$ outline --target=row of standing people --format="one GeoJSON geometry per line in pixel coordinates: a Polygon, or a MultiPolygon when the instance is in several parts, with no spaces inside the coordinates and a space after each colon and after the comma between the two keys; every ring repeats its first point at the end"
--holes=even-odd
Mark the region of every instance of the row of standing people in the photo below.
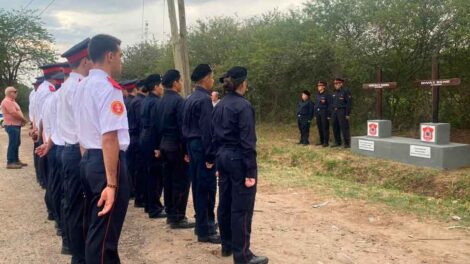
{"type": "Polygon", "coordinates": [[[297,109],[297,121],[300,134],[300,139],[299,144],[310,145],[309,139],[311,122],[316,119],[319,137],[316,145],[326,147],[330,146],[330,121],[332,122],[334,138],[335,143],[330,147],[339,147],[343,145],[344,148],[350,148],[350,127],[349,123],[352,107],[352,96],[350,90],[344,87],[345,80],[341,78],[335,78],[334,83],[334,90],[332,94],[326,90],[327,86],[327,82],[323,81],[319,81],[317,85],[317,91],[315,101],[312,103],[310,91],[306,90],[302,92],[302,96],[297,109]]]}
{"type": "Polygon", "coordinates": [[[31,134],[35,143],[35,153],[38,181],[46,190],[46,202],[50,220],[54,220],[63,240],[63,252],[71,251],[72,263],[119,263],[118,243],[131,194],[135,195],[134,206],[144,208],[151,218],[166,218],[171,228],[194,228],[199,242],[222,243],[222,255],[226,257],[233,255],[234,263],[268,263],[268,258],[255,256],[250,250],[251,227],[257,183],[256,142],[254,110],[243,95],[247,90],[247,70],[241,67],[231,69],[219,79],[227,93],[213,110],[210,94],[214,81],[212,68],[202,63],[193,72],[192,79],[196,85],[194,92],[186,100],[179,94],[184,86],[178,70],[170,70],[162,77],[157,74],[150,75],[139,84],[137,95],[131,100],[124,99],[125,90],[112,78],[119,78],[121,71],[121,41],[109,35],[97,35],[78,44],[62,55],[68,62],[71,72],[64,74],[65,65],[53,64],[43,66],[44,79],[31,94],[32,124],[31,134]],[[195,208],[196,223],[191,223],[185,215],[191,183],[195,208]],[[214,214],[217,178],[219,182],[219,204],[217,210],[219,237],[214,214]],[[164,203],[159,199],[162,194],[164,203]]]}

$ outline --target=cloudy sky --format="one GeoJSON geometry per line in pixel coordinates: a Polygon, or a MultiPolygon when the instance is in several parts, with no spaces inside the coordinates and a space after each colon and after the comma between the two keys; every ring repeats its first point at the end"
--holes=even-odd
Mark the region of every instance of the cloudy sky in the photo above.
{"type": "MultiPolygon", "coordinates": [[[[42,11],[51,3],[41,16],[47,28],[55,38],[57,51],[62,52],[72,45],[87,37],[100,33],[105,33],[113,35],[123,40],[124,46],[138,42],[143,38],[143,22],[148,24],[148,38],[154,38],[159,41],[168,38],[170,31],[167,9],[167,0],[32,0],[0,0],[0,7],[6,9],[21,9],[29,4],[28,8],[42,11]]],[[[260,14],[274,9],[285,10],[301,7],[304,0],[186,0],[186,11],[188,27],[194,24],[197,20],[215,16],[230,16],[247,17],[260,14]]]]}

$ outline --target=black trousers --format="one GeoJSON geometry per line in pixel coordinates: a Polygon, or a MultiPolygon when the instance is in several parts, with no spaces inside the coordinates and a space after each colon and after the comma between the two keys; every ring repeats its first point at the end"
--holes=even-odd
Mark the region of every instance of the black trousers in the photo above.
{"type": "MultiPolygon", "coordinates": [[[[53,146],[49,151],[45,157],[47,160],[46,166],[47,168],[46,180],[45,201],[47,209],[49,215],[52,215],[55,221],[59,221],[59,217],[55,205],[54,207],[53,194],[54,186],[57,185],[56,176],[56,168],[58,165],[56,161],[56,153],[57,147],[53,146]]],[[[40,158],[43,159],[45,158],[40,158]]]]}
{"type": "Polygon", "coordinates": [[[63,205],[64,213],[64,220],[70,248],[72,255],[72,264],[85,264],[85,241],[84,216],[85,202],[84,193],[80,176],[80,167],[81,157],[80,148],[78,144],[74,145],[66,145],[62,154],[62,161],[64,177],[64,181],[63,185],[64,191],[64,201],[63,205]]]}
{"type": "Polygon", "coordinates": [[[169,222],[178,222],[186,218],[186,211],[189,194],[190,184],[190,178],[188,174],[188,165],[184,160],[184,155],[181,144],[177,139],[169,139],[163,138],[160,147],[163,162],[165,206],[167,211],[168,216],[167,218],[169,222]]]}
{"type": "Polygon", "coordinates": [[[249,188],[245,187],[245,183],[246,171],[242,159],[242,153],[239,149],[221,148],[217,155],[217,168],[219,172],[219,196],[218,219],[222,244],[222,248],[228,250],[233,250],[233,255],[235,263],[248,263],[254,255],[250,250],[250,243],[252,224],[256,192],[256,186],[249,188]]]}
{"type": "Polygon", "coordinates": [[[350,120],[346,119],[346,114],[345,109],[335,109],[332,114],[333,130],[336,144],[341,145],[342,143],[342,137],[344,140],[345,145],[349,146],[350,144],[350,130],[349,121],[350,120]]]}
{"type": "MultiPolygon", "coordinates": [[[[38,175],[41,187],[45,189],[47,186],[47,177],[48,173],[47,168],[48,170],[47,161],[47,155],[43,157],[38,157],[40,156],[36,155],[38,162],[38,175]]],[[[37,142],[37,146],[41,146],[43,143],[42,139],[37,142]]]]}
{"type": "MultiPolygon", "coordinates": [[[[163,168],[161,160],[156,158],[153,150],[147,149],[143,150],[144,160],[144,168],[146,179],[145,183],[146,187],[147,194],[146,196],[147,200],[145,201],[146,205],[149,215],[155,215],[160,213],[165,209],[161,201],[161,197],[163,193],[163,168]]],[[[165,200],[165,204],[167,203],[165,200]]]]}
{"type": "Polygon", "coordinates": [[[212,203],[215,202],[215,198],[217,187],[216,185],[215,168],[211,169],[207,169],[205,161],[205,154],[201,139],[194,139],[189,141],[188,146],[190,161],[190,169],[193,181],[192,188],[194,198],[194,202],[196,210],[196,230],[199,237],[207,237],[210,233],[210,229],[209,231],[211,220],[209,214],[209,210],[213,209],[212,203]]]}
{"type": "Polygon", "coordinates": [[[309,140],[310,126],[311,125],[308,119],[307,119],[300,117],[298,119],[298,125],[301,137],[300,138],[300,142],[298,143],[305,144],[309,144],[309,140]]]}
{"type": "Polygon", "coordinates": [[[131,142],[129,148],[129,157],[132,159],[128,163],[129,165],[128,170],[131,178],[132,186],[134,187],[135,203],[138,204],[144,204],[147,199],[147,186],[146,182],[147,178],[146,168],[143,166],[143,162],[144,156],[139,143],[139,136],[131,136],[131,142]]]}
{"type": "Polygon", "coordinates": [[[37,181],[42,187],[42,183],[40,178],[39,165],[38,166],[39,160],[39,156],[35,154],[35,151],[38,146],[39,148],[39,144],[38,142],[34,142],[33,147],[33,157],[34,165],[36,176],[37,181]]]}
{"type": "Polygon", "coordinates": [[[328,110],[326,109],[320,109],[320,110],[316,112],[316,121],[319,134],[320,144],[325,145],[329,145],[329,129],[328,110]]]}
{"type": "Polygon", "coordinates": [[[87,264],[113,264],[120,263],[118,251],[118,244],[128,206],[129,198],[129,183],[127,173],[125,154],[121,151],[119,155],[118,174],[118,187],[116,190],[116,195],[113,207],[109,213],[102,217],[98,217],[98,213],[103,208],[96,206],[107,183],[102,150],[98,149],[87,150],[83,156],[80,169],[86,198],[85,223],[87,231],[87,236],[85,246],[85,256],[87,264]]]}
{"type": "Polygon", "coordinates": [[[55,156],[51,157],[50,161],[52,172],[52,183],[48,185],[51,186],[51,200],[55,216],[55,219],[62,232],[64,231],[63,227],[62,216],[62,206],[63,188],[62,190],[63,184],[63,172],[61,156],[63,150],[63,146],[55,146],[55,156]]]}

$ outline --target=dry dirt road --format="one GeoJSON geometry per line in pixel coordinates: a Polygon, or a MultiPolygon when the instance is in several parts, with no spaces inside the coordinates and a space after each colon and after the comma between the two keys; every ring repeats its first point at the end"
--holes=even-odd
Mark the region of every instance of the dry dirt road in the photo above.
{"type": "MultiPolygon", "coordinates": [[[[411,215],[394,213],[389,208],[355,200],[347,200],[323,196],[306,190],[288,189],[274,189],[261,185],[259,189],[253,227],[253,249],[255,253],[269,256],[273,264],[304,263],[308,264],[333,263],[470,263],[470,235],[468,231],[446,228],[454,223],[443,223],[432,221],[423,221],[411,215]],[[329,201],[326,206],[316,209],[312,208],[312,204],[329,201]]],[[[32,145],[24,130],[21,151],[21,159],[31,165],[23,170],[6,170],[1,164],[0,175],[0,263],[26,263],[30,264],[69,263],[69,258],[60,254],[60,240],[55,234],[53,224],[46,220],[43,190],[36,184],[31,158],[32,145]]],[[[151,220],[145,217],[142,211],[129,206],[120,244],[120,252],[123,263],[170,263],[193,264],[232,263],[231,259],[221,258],[218,246],[196,243],[192,230],[176,231],[169,229],[163,220],[151,220]]],[[[0,158],[4,161],[7,142],[5,133],[0,130],[0,158]]],[[[188,215],[192,215],[191,208],[188,215]]]]}

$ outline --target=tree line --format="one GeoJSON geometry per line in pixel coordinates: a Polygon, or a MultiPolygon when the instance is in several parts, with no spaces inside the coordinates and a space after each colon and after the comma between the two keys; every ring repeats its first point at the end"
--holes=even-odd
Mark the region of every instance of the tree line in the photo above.
{"type": "MultiPolygon", "coordinates": [[[[470,128],[470,59],[470,2],[465,0],[313,0],[304,2],[301,8],[284,12],[276,10],[257,16],[245,19],[234,17],[215,17],[200,21],[189,29],[189,49],[191,68],[202,62],[211,63],[218,75],[233,65],[245,65],[249,70],[250,91],[248,96],[256,108],[259,120],[270,122],[286,121],[295,119],[295,108],[302,90],[307,89],[315,93],[317,80],[330,81],[329,90],[334,76],[345,77],[354,97],[352,122],[357,131],[362,131],[366,120],[375,117],[375,93],[361,89],[363,83],[375,82],[376,68],[381,67],[383,71],[383,81],[397,81],[400,89],[384,91],[384,117],[392,120],[396,130],[416,128],[420,122],[431,121],[431,89],[415,87],[414,80],[431,78],[431,55],[439,54],[441,78],[460,77],[463,83],[459,87],[442,89],[441,96],[440,119],[459,128],[470,128]]],[[[162,73],[173,66],[172,51],[168,44],[159,44],[155,42],[139,43],[125,50],[124,77],[135,78],[156,71],[162,73]]]]}

